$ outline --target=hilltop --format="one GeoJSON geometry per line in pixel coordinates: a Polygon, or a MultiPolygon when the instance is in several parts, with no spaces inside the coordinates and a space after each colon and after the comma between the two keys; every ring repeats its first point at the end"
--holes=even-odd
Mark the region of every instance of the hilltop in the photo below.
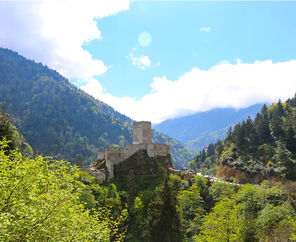
{"type": "MultiPolygon", "coordinates": [[[[74,163],[82,158],[85,163],[89,163],[96,159],[96,154],[98,149],[103,149],[110,145],[116,145],[122,147],[131,142],[131,126],[133,122],[129,117],[121,114],[105,103],[98,100],[79,89],[62,76],[57,72],[40,63],[36,63],[21,56],[17,53],[8,49],[0,48],[0,101],[4,107],[6,112],[10,113],[15,119],[15,124],[20,131],[36,152],[46,155],[52,155],[59,159],[65,159],[74,163]]],[[[171,147],[173,162],[176,167],[183,167],[187,162],[193,158],[192,154],[179,142],[168,137],[167,139],[171,147]]],[[[157,132],[153,131],[153,141],[156,143],[165,143],[164,135],[157,132]]]]}

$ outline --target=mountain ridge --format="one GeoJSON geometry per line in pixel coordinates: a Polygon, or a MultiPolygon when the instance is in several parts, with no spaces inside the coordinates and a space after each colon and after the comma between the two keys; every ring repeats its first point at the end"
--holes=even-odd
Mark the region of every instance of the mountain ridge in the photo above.
{"type": "MultiPolygon", "coordinates": [[[[51,155],[74,162],[81,156],[88,163],[96,159],[96,150],[114,144],[121,146],[131,142],[131,128],[133,120],[126,116],[121,114],[108,105],[94,98],[90,95],[79,89],[62,76],[57,72],[40,63],[29,60],[15,52],[8,49],[0,48],[0,102],[5,103],[5,110],[17,118],[16,126],[24,136],[32,148],[46,155],[51,155]]],[[[193,158],[192,154],[183,147],[179,142],[172,139],[168,139],[172,147],[172,155],[175,166],[183,166],[193,158]]],[[[157,143],[165,142],[164,135],[154,131],[153,134],[153,141],[157,143]]]]}
{"type": "Polygon", "coordinates": [[[226,135],[228,128],[248,117],[249,115],[254,117],[263,105],[263,103],[259,103],[250,106],[246,108],[239,109],[231,108],[218,108],[212,109],[208,111],[203,112],[199,112],[188,116],[184,116],[179,118],[167,120],[159,124],[153,126],[157,131],[168,134],[170,136],[182,142],[189,148],[197,153],[207,144],[216,142],[220,139],[223,139],[226,135]]]}

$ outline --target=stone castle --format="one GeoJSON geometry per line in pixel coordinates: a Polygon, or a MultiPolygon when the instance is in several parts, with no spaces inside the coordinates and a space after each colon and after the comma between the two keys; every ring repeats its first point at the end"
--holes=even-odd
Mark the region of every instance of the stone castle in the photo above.
{"type": "Polygon", "coordinates": [[[88,173],[89,172],[97,177],[97,180],[102,180],[109,179],[114,177],[114,165],[118,164],[127,159],[138,151],[142,150],[146,150],[149,157],[166,156],[170,156],[170,146],[167,144],[158,144],[152,143],[152,137],[151,122],[143,121],[139,122],[135,122],[133,125],[133,140],[132,144],[128,144],[125,148],[115,147],[108,147],[104,150],[100,150],[97,155],[97,162],[105,162],[105,171],[95,171],[92,166],[88,169],[88,173]]]}

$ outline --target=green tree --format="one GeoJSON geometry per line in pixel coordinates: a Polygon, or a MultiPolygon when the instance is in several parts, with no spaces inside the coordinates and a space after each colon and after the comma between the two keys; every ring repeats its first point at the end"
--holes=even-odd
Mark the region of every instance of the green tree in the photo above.
{"type": "Polygon", "coordinates": [[[32,156],[33,154],[32,148],[31,148],[29,144],[25,142],[23,136],[18,133],[16,128],[11,122],[9,115],[5,113],[3,109],[0,109],[0,141],[1,141],[5,138],[9,141],[8,145],[6,148],[7,151],[12,150],[16,148],[20,149],[21,152],[26,156],[32,156]]]}
{"type": "Polygon", "coordinates": [[[75,167],[71,167],[68,162],[60,161],[55,161],[48,158],[43,158],[40,156],[34,159],[23,157],[21,153],[12,149],[8,156],[4,150],[9,146],[5,140],[0,143],[1,148],[0,153],[0,241],[53,241],[88,240],[109,241],[111,237],[116,237],[122,241],[122,234],[116,235],[117,228],[119,221],[115,221],[110,218],[108,210],[103,208],[98,209],[91,214],[80,201],[81,192],[85,186],[78,181],[79,175],[79,170],[75,167]]]}
{"type": "Polygon", "coordinates": [[[200,188],[195,185],[192,185],[188,190],[184,190],[180,192],[178,196],[179,204],[182,214],[182,222],[184,225],[186,233],[186,237],[189,238],[198,233],[199,233],[203,221],[202,219],[205,214],[204,206],[204,202],[199,192],[200,188]]]}
{"type": "Polygon", "coordinates": [[[230,198],[237,190],[236,191],[236,187],[237,186],[233,185],[223,182],[217,182],[213,183],[210,189],[210,193],[213,198],[215,202],[228,198],[230,198]]]}
{"type": "Polygon", "coordinates": [[[200,196],[201,196],[204,202],[204,208],[208,213],[210,210],[213,206],[213,198],[211,194],[210,193],[208,181],[207,179],[197,175],[195,177],[194,183],[199,189],[200,196]]]}
{"type": "Polygon", "coordinates": [[[145,215],[145,208],[143,203],[140,197],[136,197],[134,201],[133,206],[131,210],[132,218],[133,219],[129,221],[129,224],[128,233],[126,237],[128,241],[138,241],[136,242],[140,241],[142,242],[149,241],[147,236],[148,232],[147,225],[147,219],[145,215]]]}
{"type": "Polygon", "coordinates": [[[77,156],[76,160],[76,164],[79,168],[83,167],[83,159],[81,154],[77,154],[76,158],[77,156]]]}
{"type": "Polygon", "coordinates": [[[183,240],[183,235],[180,216],[178,209],[177,195],[175,191],[172,190],[167,179],[165,179],[164,184],[160,186],[156,193],[155,199],[149,204],[148,213],[148,224],[150,237],[150,241],[156,242],[160,241],[167,242],[178,242],[183,240]]]}
{"type": "Polygon", "coordinates": [[[135,187],[135,176],[133,170],[130,170],[129,173],[127,181],[128,193],[128,210],[130,213],[133,207],[134,200],[136,196],[135,187]]]}
{"type": "Polygon", "coordinates": [[[268,115],[266,106],[263,106],[263,107],[260,113],[258,113],[254,121],[254,124],[256,131],[258,139],[258,144],[265,144],[263,143],[272,144],[273,142],[273,137],[271,136],[271,132],[270,132],[268,115]]]}
{"type": "Polygon", "coordinates": [[[242,187],[241,188],[239,192],[234,195],[234,197],[240,204],[240,213],[244,216],[243,227],[243,228],[241,232],[243,241],[248,242],[253,242],[258,241],[258,239],[256,235],[256,219],[260,210],[261,210],[264,205],[260,195],[259,189],[257,189],[253,185],[249,184],[242,187]]]}
{"type": "Polygon", "coordinates": [[[229,199],[225,199],[216,204],[212,212],[205,217],[205,221],[203,225],[202,230],[200,235],[195,236],[195,240],[203,242],[207,241],[211,242],[222,241],[220,242],[242,241],[241,234],[243,223],[243,217],[239,214],[240,208],[239,210],[239,205],[237,205],[235,201],[229,199]]]}
{"type": "Polygon", "coordinates": [[[257,231],[259,238],[263,241],[284,242],[289,240],[293,232],[295,232],[295,228],[293,226],[293,222],[292,217],[295,212],[293,208],[289,204],[285,203],[285,204],[278,206],[272,204],[268,204],[260,213],[257,220],[257,231]]]}
{"type": "Polygon", "coordinates": [[[287,131],[286,138],[286,146],[289,151],[294,153],[295,155],[296,153],[296,134],[291,126],[290,126],[287,131]]]}
{"type": "Polygon", "coordinates": [[[283,125],[282,115],[281,117],[279,110],[275,108],[271,114],[271,118],[270,120],[272,135],[276,140],[283,140],[285,136],[285,133],[283,129],[283,125]]]}

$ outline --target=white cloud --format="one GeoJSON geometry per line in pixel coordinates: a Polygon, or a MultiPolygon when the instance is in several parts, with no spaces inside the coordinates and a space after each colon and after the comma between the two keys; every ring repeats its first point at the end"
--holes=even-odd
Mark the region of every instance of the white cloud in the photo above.
{"type": "Polygon", "coordinates": [[[98,28],[95,19],[101,18],[129,9],[129,0],[42,0],[36,1],[0,1],[0,46],[12,49],[27,57],[46,64],[50,67],[57,70],[62,74],[69,78],[74,77],[81,77],[85,78],[101,74],[107,71],[108,67],[100,60],[93,58],[90,53],[83,49],[82,45],[89,41],[101,38],[101,34],[98,28]]]}
{"type": "Polygon", "coordinates": [[[177,81],[168,80],[166,76],[152,78],[151,92],[138,101],[128,97],[115,97],[103,91],[102,87],[96,79],[87,80],[87,84],[82,87],[83,90],[114,107],[118,111],[127,115],[136,120],[149,120],[156,123],[169,118],[173,118],[180,115],[191,114],[200,111],[205,111],[219,107],[227,107],[242,108],[260,102],[273,102],[279,99],[284,100],[295,95],[296,89],[296,60],[284,62],[274,63],[270,60],[264,61],[257,61],[251,64],[245,63],[239,60],[236,64],[232,64],[225,62],[220,63],[207,70],[202,70],[195,68],[181,76],[177,81]]]}
{"type": "Polygon", "coordinates": [[[134,64],[137,68],[142,69],[146,69],[144,68],[150,67],[151,63],[151,61],[149,57],[147,56],[139,55],[141,56],[135,56],[133,52],[129,54],[128,58],[131,59],[133,66],[134,64]]]}
{"type": "Polygon", "coordinates": [[[204,32],[210,32],[211,31],[211,27],[203,27],[199,29],[201,30],[199,31],[204,32]]]}

